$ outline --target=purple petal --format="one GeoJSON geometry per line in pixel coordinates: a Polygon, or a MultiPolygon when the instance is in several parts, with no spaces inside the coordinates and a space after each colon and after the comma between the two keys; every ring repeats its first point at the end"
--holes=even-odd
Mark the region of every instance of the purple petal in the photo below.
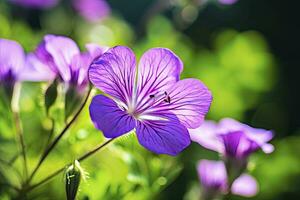
{"type": "Polygon", "coordinates": [[[88,43],[90,44],[86,44],[86,49],[87,49],[89,54],[91,58],[91,61],[95,61],[93,60],[97,59],[107,51],[109,50],[109,47],[105,46],[100,46],[96,44],[92,43],[88,43]]]}
{"type": "Polygon", "coordinates": [[[198,163],[197,167],[198,175],[201,183],[204,188],[204,189],[215,190],[219,191],[220,192],[225,192],[225,191],[227,187],[227,175],[225,166],[223,162],[221,161],[202,160],[198,163]]]}
{"type": "Polygon", "coordinates": [[[26,62],[25,67],[20,74],[20,80],[25,81],[50,81],[54,79],[56,75],[51,69],[38,59],[36,55],[32,53],[29,53],[26,58],[26,62]]]}
{"type": "Polygon", "coordinates": [[[182,125],[180,123],[176,116],[172,114],[167,115],[160,115],[152,116],[152,119],[143,120],[138,122],[136,129],[136,133],[140,144],[149,150],[158,154],[166,154],[174,156],[178,154],[190,144],[190,138],[187,129],[182,125]]]}
{"type": "Polygon", "coordinates": [[[244,154],[249,154],[255,151],[260,148],[266,153],[271,153],[274,149],[273,145],[266,143],[269,141],[273,138],[273,133],[270,131],[262,129],[254,128],[251,127],[234,120],[232,119],[226,118],[221,120],[219,124],[218,133],[225,134],[232,132],[238,131],[243,132],[245,136],[247,139],[247,141],[243,140],[243,144],[241,145],[240,146],[240,154],[242,154],[244,150],[244,154]]]}
{"type": "Polygon", "coordinates": [[[71,79],[71,65],[73,57],[79,54],[80,54],[79,48],[78,47],[74,41],[69,38],[61,36],[57,36],[49,35],[44,38],[45,42],[45,48],[53,58],[53,59],[58,71],[59,71],[60,75],[65,82],[69,82],[71,79]]]}
{"type": "Polygon", "coordinates": [[[178,118],[182,124],[188,128],[198,128],[202,124],[203,120],[209,109],[212,100],[212,96],[210,92],[207,88],[203,83],[196,79],[185,79],[175,83],[173,86],[166,91],[166,96],[157,104],[155,104],[149,108],[146,112],[161,112],[159,113],[171,112],[175,114],[178,118]]]}
{"type": "MultiPolygon", "coordinates": [[[[222,138],[224,145],[225,151],[228,156],[236,157],[240,154],[243,154],[243,151],[239,149],[241,144],[241,140],[244,140],[244,137],[243,132],[235,131],[236,132],[232,132],[225,134],[220,135],[221,139],[222,138]]],[[[243,150],[247,150],[249,148],[243,148],[243,150]]],[[[247,141],[246,143],[244,143],[242,144],[248,145],[247,141]]]]}
{"type": "Polygon", "coordinates": [[[109,15],[110,13],[110,8],[108,4],[105,0],[74,0],[73,3],[74,8],[79,12],[79,14],[87,20],[93,22],[101,19],[109,15]]]}
{"type": "Polygon", "coordinates": [[[24,67],[25,57],[24,51],[20,44],[14,41],[5,39],[0,39],[0,80],[4,78],[8,73],[12,73],[12,76],[13,74],[17,80],[18,76],[22,68],[24,67]]]}
{"type": "Polygon", "coordinates": [[[102,131],[105,137],[110,138],[114,138],[120,136],[129,132],[134,129],[135,125],[136,125],[136,121],[123,110],[111,99],[103,95],[98,95],[93,98],[89,108],[90,112],[90,116],[96,128],[102,131]]]}
{"type": "Polygon", "coordinates": [[[217,125],[215,122],[211,121],[205,121],[199,128],[195,129],[189,129],[191,140],[198,143],[205,148],[221,153],[224,153],[224,147],[223,142],[219,139],[221,138],[217,137],[216,132],[217,125]]]}
{"type": "Polygon", "coordinates": [[[144,53],[145,54],[141,57],[138,69],[139,73],[138,72],[137,91],[137,100],[138,104],[137,106],[137,110],[144,110],[148,105],[149,95],[162,95],[169,88],[175,83],[179,80],[180,74],[183,68],[183,65],[181,61],[173,52],[168,49],[160,48],[153,48],[144,53]]]}
{"type": "Polygon", "coordinates": [[[71,78],[70,82],[76,86],[81,87],[83,90],[88,83],[88,69],[91,63],[91,59],[89,55],[87,53],[83,53],[74,56],[71,63],[72,68],[71,71],[71,78]]]}
{"type": "Polygon", "coordinates": [[[97,88],[110,95],[120,100],[125,104],[131,101],[134,93],[134,85],[136,73],[136,62],[134,53],[130,49],[122,46],[118,46],[111,49],[102,55],[99,59],[94,61],[89,70],[89,76],[90,80],[97,88]]]}
{"type": "Polygon", "coordinates": [[[251,197],[256,195],[258,191],[258,185],[255,179],[251,176],[247,174],[243,174],[239,177],[233,182],[231,190],[233,194],[240,195],[240,196],[251,197]]]}

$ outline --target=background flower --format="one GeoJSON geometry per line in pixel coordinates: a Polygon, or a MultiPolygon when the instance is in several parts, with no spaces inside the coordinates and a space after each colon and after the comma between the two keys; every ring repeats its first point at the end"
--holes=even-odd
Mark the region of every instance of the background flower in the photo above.
{"type": "Polygon", "coordinates": [[[107,0],[73,0],[73,4],[74,8],[78,11],[79,14],[87,20],[93,22],[95,22],[101,19],[102,19],[110,14],[110,9],[109,4],[105,1],[107,0]]]}
{"type": "Polygon", "coordinates": [[[256,180],[251,176],[245,173],[235,179],[232,184],[230,189],[227,180],[228,179],[225,165],[222,161],[200,160],[197,166],[197,170],[201,185],[203,189],[203,195],[202,197],[204,200],[213,199],[221,194],[227,194],[231,189],[232,194],[248,197],[253,196],[257,194],[258,188],[256,180]]]}
{"type": "Polygon", "coordinates": [[[256,129],[228,118],[222,120],[217,124],[212,121],[206,121],[202,126],[197,129],[189,129],[191,136],[192,140],[198,143],[204,147],[218,152],[226,156],[238,158],[246,158],[252,153],[260,148],[266,153],[271,153],[274,149],[273,145],[267,143],[272,139],[273,135],[271,131],[266,130],[262,129],[256,129]]]}

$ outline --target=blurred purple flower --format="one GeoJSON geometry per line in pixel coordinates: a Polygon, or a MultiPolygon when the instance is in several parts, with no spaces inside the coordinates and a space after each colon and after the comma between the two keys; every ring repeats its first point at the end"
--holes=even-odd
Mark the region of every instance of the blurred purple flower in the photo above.
{"type": "Polygon", "coordinates": [[[23,69],[24,69],[25,58],[25,54],[23,49],[20,44],[14,41],[5,39],[0,39],[0,83],[4,85],[12,85],[17,81],[21,80],[22,78],[21,74],[23,69]]]}
{"type": "Polygon", "coordinates": [[[230,5],[235,3],[239,0],[217,0],[222,4],[230,5]]]}
{"type": "Polygon", "coordinates": [[[90,116],[96,128],[102,131],[105,137],[110,138],[115,138],[129,132],[135,128],[137,137],[141,145],[153,152],[163,154],[176,155],[190,144],[190,138],[187,128],[196,128],[200,126],[205,116],[209,109],[212,98],[211,93],[203,83],[195,79],[189,79],[179,80],[183,67],[181,60],[170,50],[162,48],[154,48],[149,50],[141,57],[138,68],[136,70],[136,59],[134,54],[131,49],[121,46],[117,46],[109,50],[91,65],[89,72],[89,77],[92,83],[99,89],[111,96],[98,95],[94,97],[90,106],[90,116]]]}
{"type": "Polygon", "coordinates": [[[94,22],[99,20],[109,15],[111,10],[109,4],[104,0],[73,0],[73,4],[74,8],[78,11],[80,15],[88,21],[94,22]]]}
{"type": "Polygon", "coordinates": [[[58,0],[9,0],[12,2],[18,5],[25,7],[32,8],[45,9],[53,7],[58,3],[58,0]]]}
{"type": "MultiPolygon", "coordinates": [[[[197,166],[198,175],[203,189],[203,199],[213,199],[220,194],[225,194],[228,192],[229,188],[227,180],[227,175],[226,168],[223,162],[219,161],[201,160],[197,166]]],[[[243,174],[236,179],[235,179],[231,187],[231,192],[237,195],[249,197],[253,196],[257,194],[257,183],[255,179],[251,176],[247,174],[243,174]]]]}
{"type": "Polygon", "coordinates": [[[208,149],[216,151],[220,153],[225,156],[237,158],[246,158],[252,153],[260,148],[266,153],[271,153],[274,149],[273,145],[268,143],[273,137],[273,132],[266,130],[253,128],[232,119],[227,118],[222,120],[217,124],[212,121],[208,121],[204,122],[202,126],[197,129],[190,129],[190,134],[193,141],[197,142],[204,147],[208,149]]]}
{"type": "Polygon", "coordinates": [[[198,174],[203,191],[202,192],[203,198],[204,200],[209,199],[213,199],[218,195],[222,193],[226,193],[227,191],[227,175],[225,166],[223,162],[221,161],[202,160],[198,163],[197,168],[198,174]]]}
{"type": "Polygon", "coordinates": [[[82,54],[75,42],[71,39],[63,36],[46,35],[43,41],[39,45],[34,53],[32,53],[27,56],[27,66],[35,69],[40,72],[40,77],[43,77],[43,80],[52,80],[57,78],[68,85],[74,86],[80,89],[84,89],[88,83],[87,71],[94,58],[99,56],[104,53],[105,49],[96,45],[92,44],[88,45],[89,51],[82,54]],[[93,49],[89,46],[93,45],[93,49]]]}

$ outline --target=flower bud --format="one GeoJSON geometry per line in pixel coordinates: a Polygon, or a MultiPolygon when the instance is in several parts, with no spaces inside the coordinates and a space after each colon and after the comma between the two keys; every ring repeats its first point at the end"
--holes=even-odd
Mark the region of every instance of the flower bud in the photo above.
{"type": "Polygon", "coordinates": [[[76,159],[73,164],[67,168],[66,173],[65,178],[66,176],[65,182],[66,190],[67,200],[74,200],[78,191],[81,179],[84,178],[84,172],[82,168],[81,169],[80,164],[76,159]]]}
{"type": "Polygon", "coordinates": [[[46,110],[47,115],[49,114],[49,110],[54,103],[55,103],[57,96],[58,92],[57,91],[58,81],[55,79],[52,84],[48,87],[45,93],[45,97],[44,99],[46,110]]]}

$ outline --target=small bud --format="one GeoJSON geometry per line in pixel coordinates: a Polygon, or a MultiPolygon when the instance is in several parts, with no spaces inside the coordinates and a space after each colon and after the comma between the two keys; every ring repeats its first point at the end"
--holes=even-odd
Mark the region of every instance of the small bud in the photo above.
{"type": "Polygon", "coordinates": [[[57,96],[58,92],[57,91],[58,81],[55,79],[52,84],[48,87],[45,93],[45,97],[44,99],[46,110],[47,115],[49,114],[49,110],[54,103],[55,103],[57,96]]]}
{"type": "Polygon", "coordinates": [[[65,178],[66,176],[65,182],[66,190],[67,200],[74,200],[78,191],[81,179],[84,179],[85,172],[84,171],[81,167],[79,162],[76,159],[73,164],[67,168],[66,173],[65,178]]]}

